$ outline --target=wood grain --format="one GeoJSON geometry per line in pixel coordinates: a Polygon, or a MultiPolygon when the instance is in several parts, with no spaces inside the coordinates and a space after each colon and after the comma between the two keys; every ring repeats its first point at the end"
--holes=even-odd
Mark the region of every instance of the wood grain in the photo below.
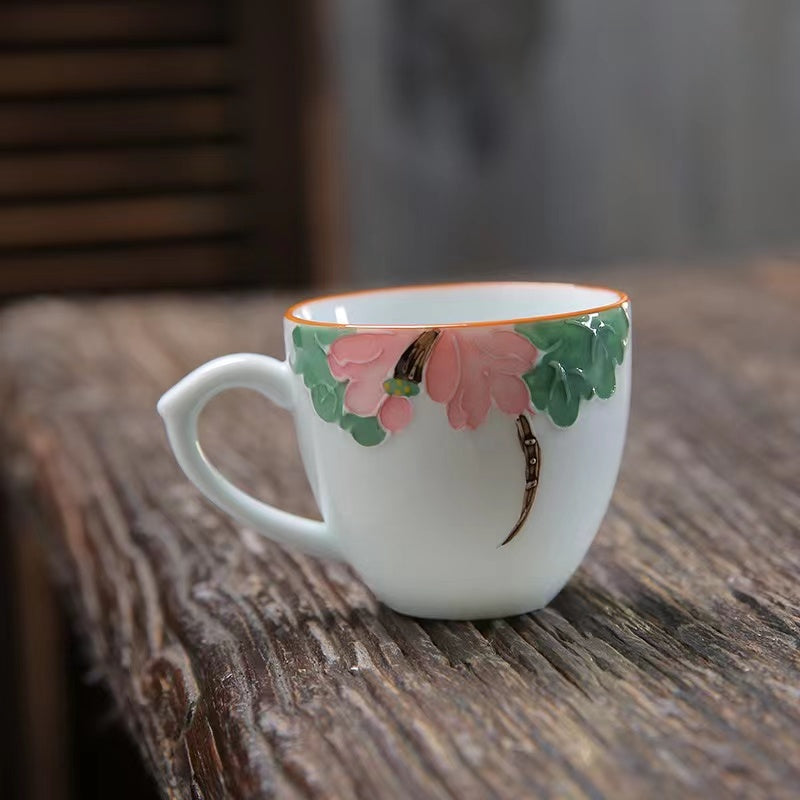
{"type": "MultiPolygon", "coordinates": [[[[485,623],[420,622],[383,609],[348,569],[279,549],[216,511],[183,479],[170,455],[153,408],[158,395],[186,371],[213,356],[236,350],[281,353],[280,297],[118,299],[91,302],[33,301],[8,309],[0,318],[0,359],[6,480],[42,514],[42,530],[94,662],[167,797],[174,798],[627,798],[795,798],[800,781],[800,636],[798,587],[800,515],[798,264],[770,262],[769,269],[633,272],[604,276],[632,292],[635,335],[635,401],[624,465],[610,511],[584,564],[550,607],[539,613],[485,623]]],[[[251,491],[292,511],[315,514],[287,415],[244,391],[215,400],[202,422],[204,441],[223,471],[251,491]]]]}

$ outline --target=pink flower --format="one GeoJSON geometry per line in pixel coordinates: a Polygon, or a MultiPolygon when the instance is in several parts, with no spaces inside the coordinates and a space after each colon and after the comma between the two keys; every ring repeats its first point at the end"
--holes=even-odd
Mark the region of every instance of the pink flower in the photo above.
{"type": "Polygon", "coordinates": [[[384,381],[391,377],[401,355],[418,335],[418,331],[396,331],[388,330],[342,336],[331,344],[328,354],[328,361],[331,373],[336,380],[348,382],[344,397],[345,406],[351,412],[360,416],[377,416],[383,429],[393,433],[400,431],[411,421],[413,409],[409,398],[389,395],[384,388],[384,381]]]}
{"type": "Polygon", "coordinates": [[[455,429],[476,428],[485,421],[492,402],[504,413],[515,415],[523,413],[530,408],[530,393],[521,376],[531,368],[537,359],[537,351],[527,338],[510,330],[486,329],[449,329],[443,331],[436,342],[425,373],[426,386],[429,396],[436,402],[446,403],[449,423],[455,429]]]}

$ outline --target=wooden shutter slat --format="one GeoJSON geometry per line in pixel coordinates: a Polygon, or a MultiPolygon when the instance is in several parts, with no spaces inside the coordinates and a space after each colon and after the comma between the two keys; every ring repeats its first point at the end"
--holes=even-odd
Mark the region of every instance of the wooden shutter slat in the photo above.
{"type": "Polygon", "coordinates": [[[220,5],[212,2],[152,2],[137,0],[137,2],[107,2],[7,3],[0,6],[0,44],[38,44],[80,42],[178,40],[206,39],[218,36],[223,27],[220,5]]]}
{"type": "Polygon", "coordinates": [[[91,152],[44,153],[0,155],[0,199],[70,196],[163,188],[211,188],[231,185],[241,178],[236,149],[225,145],[202,145],[177,148],[131,149],[91,152]]]}
{"type": "MultiPolygon", "coordinates": [[[[19,205],[5,208],[0,216],[0,248],[11,248],[71,246],[94,243],[125,242],[226,234],[241,230],[240,198],[235,193],[209,193],[211,194],[172,195],[76,202],[70,200],[59,203],[19,205]]],[[[0,265],[4,256],[0,251],[0,265]]]]}
{"type": "Polygon", "coordinates": [[[51,251],[0,256],[0,296],[41,290],[44,286],[51,290],[72,290],[90,287],[97,289],[130,289],[166,286],[186,286],[213,285],[230,280],[243,273],[243,255],[241,242],[227,240],[184,242],[141,247],[107,248],[96,250],[51,251]]]}
{"type": "Polygon", "coordinates": [[[129,98],[122,100],[45,101],[0,103],[0,147],[8,148],[62,145],[98,145],[140,141],[222,136],[235,131],[233,100],[222,96],[203,95],[187,97],[129,98]]]}
{"type": "Polygon", "coordinates": [[[10,98],[24,96],[151,90],[198,89],[226,86],[229,82],[228,54],[225,47],[214,45],[188,47],[123,49],[103,51],[20,53],[7,53],[0,55],[0,97],[10,98]]]}

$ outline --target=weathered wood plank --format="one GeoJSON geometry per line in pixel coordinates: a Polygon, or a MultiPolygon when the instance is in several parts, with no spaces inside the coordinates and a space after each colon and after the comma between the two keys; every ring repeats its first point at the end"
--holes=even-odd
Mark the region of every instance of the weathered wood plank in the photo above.
{"type": "MultiPolygon", "coordinates": [[[[280,298],[113,300],[77,303],[43,300],[8,309],[0,318],[4,452],[34,480],[16,484],[47,517],[44,532],[91,652],[167,797],[256,797],[585,798],[793,797],[800,782],[799,618],[800,516],[798,417],[800,335],[796,324],[800,277],[795,264],[772,264],[738,272],[632,273],[609,277],[632,292],[635,312],[635,395],[629,443],[613,506],[586,561],[550,608],[535,614],[480,624],[415,621],[381,608],[348,569],[282,550],[235,524],[204,502],[176,469],[152,406],[162,390],[201,361],[235,349],[280,353],[280,298]]],[[[286,414],[244,391],[215,400],[202,423],[207,448],[227,474],[265,499],[297,512],[315,513],[286,414]]]]}
{"type": "MultiPolygon", "coordinates": [[[[14,599],[12,606],[16,619],[16,635],[13,639],[13,667],[17,670],[11,685],[16,691],[17,707],[21,715],[17,730],[20,758],[13,768],[25,789],[24,797],[34,800],[68,800],[72,766],[69,762],[69,689],[67,677],[64,673],[65,621],[60,609],[60,601],[50,579],[46,553],[34,527],[32,516],[23,507],[8,516],[13,519],[16,535],[11,538],[11,562],[14,578],[14,599]]],[[[22,798],[22,793],[4,785],[3,795],[22,798]]],[[[4,718],[11,723],[13,716],[4,703],[4,718]]],[[[13,507],[15,498],[3,496],[3,500],[13,507]]],[[[9,532],[0,531],[6,537],[9,532]]]]}

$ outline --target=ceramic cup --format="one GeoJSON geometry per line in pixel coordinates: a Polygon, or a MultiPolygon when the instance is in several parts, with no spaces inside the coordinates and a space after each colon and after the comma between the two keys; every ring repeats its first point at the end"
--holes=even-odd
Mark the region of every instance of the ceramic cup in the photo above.
{"type": "Polygon", "coordinates": [[[287,361],[250,353],[224,356],[199,367],[167,392],[158,403],[176,458],[190,480],[216,505],[271,539],[313,555],[344,560],[354,568],[381,601],[400,612],[420,617],[470,619],[509,616],[544,607],[559,591],[585,556],[606,511],[621,461],[629,409],[631,354],[630,306],[626,294],[609,289],[565,284],[519,282],[447,285],[367,291],[308,300],[289,308],[283,317],[287,361]],[[198,441],[197,418],[210,398],[231,387],[253,388],[293,414],[304,465],[324,522],[302,518],[265,504],[234,486],[209,463],[198,441]]]}

